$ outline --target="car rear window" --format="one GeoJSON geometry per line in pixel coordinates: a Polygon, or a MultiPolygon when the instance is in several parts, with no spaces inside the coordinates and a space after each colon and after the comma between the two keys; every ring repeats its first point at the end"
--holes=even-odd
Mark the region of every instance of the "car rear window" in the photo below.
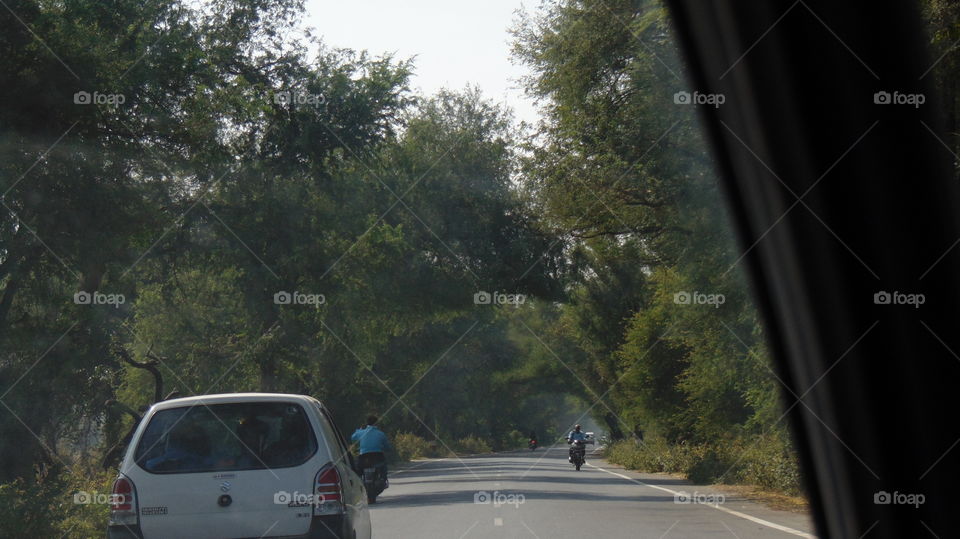
{"type": "Polygon", "coordinates": [[[289,467],[305,463],[315,452],[318,444],[302,406],[293,403],[257,402],[208,405],[199,405],[161,410],[154,414],[139,441],[135,454],[135,461],[143,469],[152,473],[188,473],[289,467]]]}

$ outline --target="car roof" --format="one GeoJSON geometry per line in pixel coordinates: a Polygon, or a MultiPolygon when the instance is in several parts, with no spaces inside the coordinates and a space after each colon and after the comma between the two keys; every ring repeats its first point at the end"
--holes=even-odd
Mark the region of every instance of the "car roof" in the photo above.
{"type": "Polygon", "coordinates": [[[296,402],[304,405],[317,402],[318,400],[310,396],[295,394],[246,392],[248,393],[230,393],[192,396],[168,400],[156,403],[151,407],[155,410],[174,408],[186,406],[218,404],[249,402],[296,402]]]}

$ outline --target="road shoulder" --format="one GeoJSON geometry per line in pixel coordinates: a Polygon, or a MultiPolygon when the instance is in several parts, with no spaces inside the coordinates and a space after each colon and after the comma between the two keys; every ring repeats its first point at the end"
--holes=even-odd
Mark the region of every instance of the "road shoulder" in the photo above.
{"type": "Polygon", "coordinates": [[[750,499],[747,493],[715,486],[697,485],[685,479],[671,475],[646,473],[629,470],[595,456],[587,461],[588,466],[597,470],[635,483],[643,487],[655,489],[673,495],[677,504],[702,504],[723,512],[793,535],[801,537],[814,538],[813,524],[808,512],[789,511],[766,506],[750,499]]]}

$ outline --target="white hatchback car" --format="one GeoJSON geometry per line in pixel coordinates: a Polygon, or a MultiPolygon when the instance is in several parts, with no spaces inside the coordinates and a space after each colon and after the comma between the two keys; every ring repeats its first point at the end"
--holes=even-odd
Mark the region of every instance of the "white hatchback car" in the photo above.
{"type": "Polygon", "coordinates": [[[286,394],[244,393],[190,397],[160,402],[151,407],[136,430],[122,462],[113,488],[108,539],[200,538],[245,538],[256,537],[370,539],[371,531],[366,493],[362,482],[353,470],[353,459],[342,436],[324,405],[312,397],[286,394]]]}

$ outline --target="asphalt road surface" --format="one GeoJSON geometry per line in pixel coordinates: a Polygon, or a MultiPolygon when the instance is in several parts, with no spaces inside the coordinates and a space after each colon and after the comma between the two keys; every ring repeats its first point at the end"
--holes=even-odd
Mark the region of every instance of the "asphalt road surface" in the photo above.
{"type": "Polygon", "coordinates": [[[728,494],[724,499],[721,492],[666,476],[629,472],[591,455],[588,450],[587,463],[579,473],[566,461],[566,444],[549,450],[502,453],[494,455],[421,461],[390,473],[390,486],[370,509],[375,538],[471,539],[490,538],[580,538],[603,539],[626,538],[736,538],[740,539],[767,538],[814,537],[812,523],[807,515],[773,510],[728,494]]]}

